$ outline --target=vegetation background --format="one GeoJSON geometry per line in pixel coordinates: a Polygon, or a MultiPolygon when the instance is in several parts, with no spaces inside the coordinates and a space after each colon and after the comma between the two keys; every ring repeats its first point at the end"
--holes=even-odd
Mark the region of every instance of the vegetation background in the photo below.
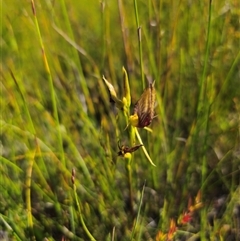
{"type": "Polygon", "coordinates": [[[239,0],[197,1],[138,0],[98,1],[93,0],[25,1],[10,0],[1,2],[1,100],[0,139],[1,143],[0,182],[1,187],[0,204],[0,229],[8,234],[9,240],[229,240],[240,240],[240,84],[240,4],[239,0]],[[142,141],[156,167],[149,163],[141,148],[133,153],[131,161],[118,156],[118,142],[130,146],[139,142],[131,142],[122,111],[115,108],[109,100],[109,93],[102,79],[103,74],[114,87],[119,98],[124,97],[122,66],[127,70],[133,104],[139,99],[147,82],[155,80],[156,96],[155,116],[150,127],[153,131],[139,130],[142,141]],[[136,30],[141,29],[141,42],[136,30]]]}

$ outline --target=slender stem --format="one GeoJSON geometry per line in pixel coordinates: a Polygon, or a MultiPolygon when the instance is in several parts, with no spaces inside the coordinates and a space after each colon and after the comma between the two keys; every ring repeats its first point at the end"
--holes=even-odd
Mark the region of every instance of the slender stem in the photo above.
{"type": "Polygon", "coordinates": [[[76,186],[74,182],[73,184],[74,196],[77,206],[79,214],[80,220],[80,221],[85,232],[91,241],[96,241],[96,240],[92,235],[88,229],[84,221],[83,216],[81,211],[80,202],[78,199],[78,196],[76,190],[76,186]]]}
{"type": "Polygon", "coordinates": [[[126,165],[128,177],[129,195],[129,202],[131,214],[133,215],[133,196],[132,181],[132,170],[131,165],[132,159],[132,155],[130,154],[131,155],[126,155],[125,157],[126,163],[126,165]]]}
{"type": "Polygon", "coordinates": [[[31,201],[31,186],[32,174],[33,166],[34,162],[35,154],[31,153],[31,155],[29,159],[28,167],[26,171],[26,193],[25,191],[26,199],[27,213],[28,225],[30,228],[30,240],[36,240],[35,235],[34,237],[33,226],[32,212],[31,201]]]}
{"type": "Polygon", "coordinates": [[[135,17],[136,21],[137,31],[138,35],[139,51],[140,64],[141,74],[142,86],[144,90],[145,88],[144,71],[143,65],[142,48],[142,29],[139,23],[138,10],[137,4],[137,0],[134,0],[135,17]]]}
{"type": "MultiPolygon", "coordinates": [[[[126,71],[124,67],[123,68],[123,78],[124,92],[124,96],[123,100],[124,106],[123,110],[125,118],[126,124],[128,124],[129,114],[130,116],[131,97],[131,93],[128,76],[126,71]]],[[[129,153],[129,155],[125,155],[124,157],[126,161],[126,169],[128,177],[129,194],[130,208],[132,215],[133,213],[133,197],[132,178],[132,161],[134,157],[135,156],[129,153]]],[[[130,144],[132,147],[135,143],[135,133],[133,128],[130,124],[130,126],[128,130],[129,132],[130,144]]]]}
{"type": "MultiPolygon", "coordinates": [[[[30,232],[30,240],[36,240],[36,238],[34,234],[33,227],[32,209],[31,206],[31,180],[33,167],[35,155],[35,151],[33,155],[32,153],[29,159],[28,167],[26,173],[26,189],[25,194],[26,200],[27,214],[28,224],[30,232]]],[[[29,111],[26,99],[25,98],[23,92],[20,87],[12,71],[10,70],[11,75],[14,81],[20,95],[22,99],[24,107],[25,112],[27,115],[29,127],[31,132],[34,136],[34,138],[36,134],[35,128],[29,111]]],[[[35,138],[36,144],[36,149],[37,147],[37,142],[36,138],[35,138]]],[[[31,147],[31,144],[29,140],[29,144],[31,147]]]]}
{"type": "MultiPolygon", "coordinates": [[[[210,0],[209,3],[209,12],[208,27],[207,34],[206,49],[204,65],[203,73],[202,75],[200,88],[200,93],[198,105],[198,120],[201,119],[202,119],[200,115],[202,114],[206,117],[204,121],[209,119],[208,118],[209,111],[207,108],[207,104],[209,107],[209,103],[207,103],[205,99],[206,93],[205,95],[206,89],[206,76],[207,64],[209,56],[209,47],[210,49],[209,43],[210,35],[211,19],[211,15],[212,7],[211,3],[212,1],[210,0]]],[[[206,147],[205,144],[206,146],[207,139],[206,141],[207,135],[208,125],[208,121],[206,121],[205,125],[205,134],[204,141],[203,152],[204,158],[203,156],[202,171],[202,184],[203,184],[206,177],[206,171],[207,167],[205,151],[206,147]]],[[[199,130],[199,128],[197,128],[197,133],[199,130]]]]}
{"type": "Polygon", "coordinates": [[[142,204],[144,194],[146,182],[146,181],[145,179],[141,194],[139,205],[137,216],[136,221],[134,225],[133,230],[131,235],[131,239],[129,240],[133,240],[137,225],[138,225],[140,217],[140,215],[142,204]]]}
{"type": "MultiPolygon", "coordinates": [[[[205,186],[204,183],[206,178],[207,172],[207,164],[206,151],[207,145],[208,131],[209,127],[208,122],[209,115],[210,105],[209,101],[206,98],[207,80],[206,77],[209,55],[210,44],[209,43],[210,38],[211,22],[212,4],[212,0],[209,1],[208,18],[208,24],[207,33],[206,48],[203,71],[200,83],[200,90],[198,102],[197,115],[197,119],[198,123],[195,136],[196,140],[197,140],[200,131],[202,120],[204,123],[204,136],[202,152],[202,174],[201,172],[202,180],[202,193],[205,186]]],[[[206,222],[204,221],[206,216],[205,210],[202,210],[201,215],[201,239],[205,239],[205,234],[206,222]]]]}
{"type": "Polygon", "coordinates": [[[204,107],[205,88],[206,78],[207,64],[209,57],[209,52],[210,46],[209,41],[210,37],[211,19],[211,15],[212,7],[211,3],[212,1],[210,0],[209,3],[209,8],[208,25],[207,32],[206,49],[204,62],[204,66],[202,76],[200,82],[200,91],[199,95],[198,104],[197,112],[198,116],[200,115],[204,107]]]}
{"type": "Polygon", "coordinates": [[[61,160],[65,167],[65,164],[66,166],[65,160],[63,147],[62,142],[63,144],[62,137],[59,122],[58,112],[56,98],[51,72],[49,66],[48,60],[45,52],[45,48],[42,39],[42,37],[38,22],[34,0],[31,0],[33,14],[34,16],[35,25],[37,32],[41,48],[43,59],[44,64],[48,79],[51,93],[51,97],[53,109],[53,113],[58,129],[57,127],[58,138],[59,150],[61,150],[61,160]]]}

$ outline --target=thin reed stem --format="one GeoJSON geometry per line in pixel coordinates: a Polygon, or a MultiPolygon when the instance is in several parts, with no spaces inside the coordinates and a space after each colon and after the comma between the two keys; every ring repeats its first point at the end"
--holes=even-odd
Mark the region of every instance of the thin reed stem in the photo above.
{"type": "Polygon", "coordinates": [[[75,182],[73,180],[73,185],[74,197],[77,207],[80,220],[82,226],[89,239],[92,241],[96,241],[96,240],[92,235],[88,229],[83,218],[83,217],[80,205],[80,201],[77,194],[75,182]]]}
{"type": "Polygon", "coordinates": [[[57,106],[56,97],[52,76],[49,65],[44,46],[40,29],[38,22],[34,0],[31,0],[32,8],[33,13],[34,17],[35,26],[37,31],[38,37],[40,43],[42,54],[44,64],[47,75],[48,80],[51,93],[51,97],[53,110],[54,119],[55,119],[57,125],[58,141],[59,149],[61,152],[61,160],[65,167],[65,165],[66,165],[64,152],[63,147],[63,142],[62,137],[59,120],[58,114],[58,110],[57,106]]]}
{"type": "Polygon", "coordinates": [[[34,161],[35,155],[35,153],[30,153],[29,161],[28,163],[28,167],[26,171],[26,192],[25,190],[26,201],[27,213],[28,225],[30,229],[30,240],[34,241],[36,240],[33,229],[33,220],[32,215],[31,198],[31,187],[32,173],[34,161]]]}
{"type": "MultiPolygon", "coordinates": [[[[204,137],[202,145],[202,153],[201,151],[202,159],[201,179],[202,185],[202,192],[204,192],[203,188],[205,187],[204,183],[206,178],[207,172],[207,159],[206,155],[207,145],[208,134],[209,124],[208,125],[209,121],[208,122],[210,111],[210,104],[206,97],[207,85],[207,80],[206,76],[208,65],[209,56],[210,44],[209,45],[210,39],[211,24],[212,10],[212,0],[209,1],[208,16],[208,21],[206,41],[205,54],[204,64],[202,76],[200,82],[200,90],[198,102],[197,113],[197,120],[198,122],[196,132],[197,130],[196,136],[195,134],[196,139],[198,137],[200,132],[200,128],[205,130],[204,131],[204,137]],[[204,116],[203,118],[201,117],[204,116]]],[[[206,211],[204,208],[201,212],[201,240],[205,240],[206,220],[205,222],[206,216],[206,211]]]]}
{"type": "Polygon", "coordinates": [[[142,190],[140,199],[139,204],[137,216],[132,232],[130,241],[131,240],[134,240],[134,236],[136,232],[136,229],[138,225],[140,220],[140,216],[142,205],[144,193],[145,189],[146,181],[145,179],[144,184],[142,190]]]}
{"type": "Polygon", "coordinates": [[[143,89],[145,89],[145,85],[144,72],[143,62],[142,49],[142,29],[139,23],[138,9],[137,4],[137,0],[134,0],[134,4],[135,16],[137,29],[138,39],[139,54],[140,64],[141,75],[142,85],[143,89]]]}
{"type": "MultiPolygon", "coordinates": [[[[210,33],[211,23],[212,5],[212,1],[210,0],[209,3],[208,22],[207,36],[206,45],[206,50],[205,55],[204,66],[200,84],[200,93],[198,103],[198,110],[197,108],[198,120],[205,121],[205,133],[203,147],[203,153],[202,174],[202,184],[203,184],[206,177],[207,166],[206,159],[206,150],[207,134],[208,126],[209,108],[209,104],[205,97],[206,97],[207,84],[206,73],[208,64],[209,54],[210,44],[209,46],[210,33]],[[201,116],[202,114],[206,117],[203,120],[201,116]]],[[[199,130],[200,126],[198,124],[197,132],[199,132],[199,130]]]]}

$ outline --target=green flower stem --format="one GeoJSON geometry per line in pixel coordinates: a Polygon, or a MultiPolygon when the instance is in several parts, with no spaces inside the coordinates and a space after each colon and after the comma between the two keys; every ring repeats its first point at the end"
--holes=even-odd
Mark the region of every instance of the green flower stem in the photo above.
{"type": "Polygon", "coordinates": [[[125,154],[124,158],[126,162],[126,166],[128,177],[129,194],[130,206],[131,213],[133,214],[133,198],[132,183],[132,169],[131,167],[132,157],[131,153],[126,153],[128,154],[125,154]]]}

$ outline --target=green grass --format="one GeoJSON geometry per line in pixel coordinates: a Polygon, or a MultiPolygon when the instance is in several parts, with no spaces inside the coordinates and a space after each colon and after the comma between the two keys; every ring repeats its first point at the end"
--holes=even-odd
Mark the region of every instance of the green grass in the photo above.
{"type": "Polygon", "coordinates": [[[224,1],[96,1],[89,0],[73,1],[11,1],[1,3],[1,91],[0,142],[1,146],[0,177],[0,229],[7,233],[11,240],[83,240],[240,240],[240,134],[240,5],[236,0],[224,1]],[[155,116],[150,127],[152,131],[141,129],[136,130],[130,125],[127,129],[129,115],[133,114],[133,108],[148,82],[155,80],[156,96],[155,116]],[[129,155],[118,157],[119,143],[131,147],[143,142],[144,147],[129,155]],[[119,101],[115,107],[110,101],[109,92],[103,77],[113,86],[119,101]]]}

